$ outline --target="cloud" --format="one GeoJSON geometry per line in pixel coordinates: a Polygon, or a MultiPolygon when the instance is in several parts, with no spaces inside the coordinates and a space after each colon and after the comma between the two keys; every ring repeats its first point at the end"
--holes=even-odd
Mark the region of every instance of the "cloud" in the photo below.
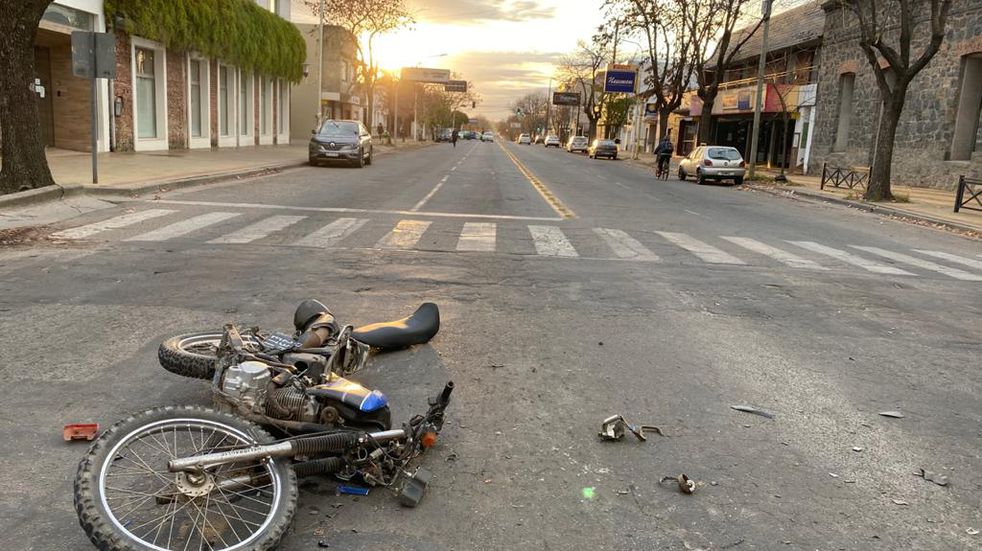
{"type": "Polygon", "coordinates": [[[529,92],[547,90],[550,76],[554,75],[555,67],[564,52],[466,51],[452,56],[450,60],[451,66],[462,68],[463,76],[474,84],[475,89],[482,100],[475,109],[465,111],[481,114],[493,119],[502,119],[510,115],[512,102],[529,92]]]}
{"type": "Polygon", "coordinates": [[[531,0],[417,0],[410,3],[419,20],[436,23],[444,23],[465,24],[491,20],[496,21],[507,21],[522,22],[538,19],[550,19],[556,15],[556,8],[531,0]]]}

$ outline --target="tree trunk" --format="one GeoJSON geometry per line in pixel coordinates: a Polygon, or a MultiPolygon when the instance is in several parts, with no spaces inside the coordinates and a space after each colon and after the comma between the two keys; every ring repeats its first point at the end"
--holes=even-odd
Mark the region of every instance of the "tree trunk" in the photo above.
{"type": "Polygon", "coordinates": [[[588,139],[591,143],[596,137],[597,131],[597,119],[589,119],[588,139]]]}
{"type": "Polygon", "coordinates": [[[717,94],[715,90],[711,92],[707,91],[706,97],[703,100],[702,113],[700,117],[700,122],[698,128],[698,139],[695,145],[698,146],[704,143],[711,146],[713,141],[712,134],[712,112],[717,94]]]}
{"type": "Polygon", "coordinates": [[[366,126],[368,127],[370,133],[374,131],[374,87],[375,89],[374,83],[368,86],[367,85],[368,90],[367,99],[367,122],[366,126]]]}
{"type": "Polygon", "coordinates": [[[658,135],[655,143],[662,141],[660,140],[667,135],[669,122],[669,117],[672,111],[673,110],[666,107],[659,110],[658,125],[658,135]]]}
{"type": "Polygon", "coordinates": [[[6,7],[6,15],[0,19],[0,134],[2,162],[0,169],[0,195],[54,184],[47,162],[40,130],[40,121],[37,96],[29,86],[35,79],[34,54],[34,43],[41,16],[51,0],[21,0],[6,7]]]}
{"type": "Polygon", "coordinates": [[[893,198],[891,188],[891,169],[895,138],[906,90],[901,91],[898,87],[893,93],[895,100],[883,104],[882,115],[875,143],[875,154],[864,199],[871,201],[891,200],[893,198]],[[899,100],[895,97],[900,94],[899,100]]]}

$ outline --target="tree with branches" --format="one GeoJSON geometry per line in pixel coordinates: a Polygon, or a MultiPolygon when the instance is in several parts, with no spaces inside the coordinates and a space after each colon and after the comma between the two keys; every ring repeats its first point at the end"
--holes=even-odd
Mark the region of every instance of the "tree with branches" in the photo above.
{"type": "Polygon", "coordinates": [[[721,85],[725,78],[725,70],[733,61],[745,43],[753,36],[763,23],[762,18],[735,37],[734,32],[739,24],[745,21],[750,6],[756,3],[752,0],[711,0],[703,2],[689,2],[688,9],[684,10],[682,23],[690,37],[692,52],[693,68],[697,81],[697,95],[702,101],[702,111],[698,132],[698,142],[709,143],[712,139],[712,111],[721,85]]]}
{"type": "Polygon", "coordinates": [[[559,75],[560,79],[571,84],[570,90],[580,92],[583,111],[589,122],[588,139],[595,139],[599,121],[603,115],[608,96],[603,90],[603,83],[601,77],[611,59],[610,36],[601,29],[592,39],[589,43],[581,40],[577,43],[577,47],[573,54],[565,56],[561,59],[559,66],[559,75]]]}
{"type": "MultiPolygon", "coordinates": [[[[382,76],[380,65],[375,52],[375,40],[381,35],[412,25],[415,21],[402,0],[323,0],[324,19],[330,23],[344,28],[355,37],[357,50],[358,79],[364,86],[367,98],[367,117],[366,124],[371,128],[374,124],[373,120],[376,84],[382,76]]],[[[303,0],[315,16],[320,16],[321,0],[303,0]]]]}
{"type": "Polygon", "coordinates": [[[881,114],[875,140],[871,171],[864,198],[873,201],[892,199],[891,182],[891,169],[896,132],[910,83],[940,49],[944,38],[951,0],[840,0],[843,6],[855,15],[860,34],[859,45],[873,71],[881,103],[881,114]],[[912,51],[916,39],[925,39],[919,55],[912,51]]]}
{"type": "Polygon", "coordinates": [[[52,0],[20,0],[5,5],[5,15],[0,20],[0,134],[2,162],[0,169],[0,194],[11,193],[23,190],[44,187],[54,183],[47,161],[40,131],[40,118],[37,97],[30,84],[35,78],[34,45],[41,17],[52,0]]]}

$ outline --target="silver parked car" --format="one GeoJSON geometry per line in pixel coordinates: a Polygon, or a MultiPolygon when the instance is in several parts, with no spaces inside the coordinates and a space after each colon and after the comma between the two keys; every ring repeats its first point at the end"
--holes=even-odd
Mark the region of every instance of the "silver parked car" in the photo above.
{"type": "Polygon", "coordinates": [[[680,161],[678,169],[678,176],[680,180],[685,180],[690,176],[695,176],[697,184],[702,184],[709,180],[731,180],[737,185],[741,185],[744,179],[745,169],[745,163],[739,151],[733,147],[723,146],[700,146],[695,149],[687,156],[680,161]]]}
{"type": "Polygon", "coordinates": [[[589,146],[589,142],[586,136],[579,135],[570,137],[566,146],[567,151],[572,152],[588,152],[589,146]]]}

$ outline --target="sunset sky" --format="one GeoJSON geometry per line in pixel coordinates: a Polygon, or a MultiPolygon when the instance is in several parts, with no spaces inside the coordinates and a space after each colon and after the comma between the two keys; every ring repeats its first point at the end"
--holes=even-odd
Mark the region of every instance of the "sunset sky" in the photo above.
{"type": "MultiPolygon", "coordinates": [[[[473,83],[482,100],[474,112],[496,120],[508,115],[511,101],[528,92],[546,89],[556,61],[574,48],[578,39],[589,37],[602,20],[600,0],[408,0],[407,4],[416,14],[417,24],[412,28],[381,38],[378,46],[383,67],[391,69],[416,65],[451,69],[473,83]]],[[[294,4],[293,17],[295,21],[316,22],[301,2],[297,0],[294,4]]]]}

